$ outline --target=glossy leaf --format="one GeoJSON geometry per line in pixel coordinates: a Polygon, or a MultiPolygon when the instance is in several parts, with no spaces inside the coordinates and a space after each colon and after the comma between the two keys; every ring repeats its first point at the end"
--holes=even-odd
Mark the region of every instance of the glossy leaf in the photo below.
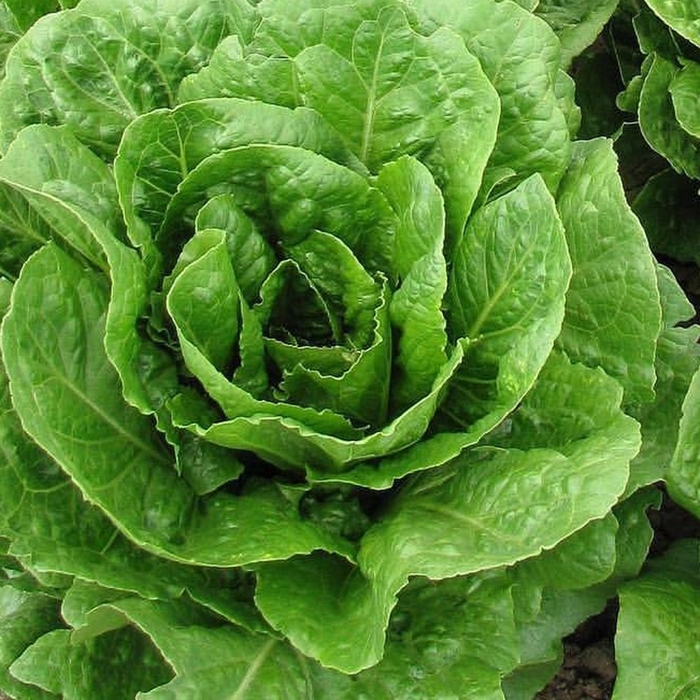
{"type": "Polygon", "coordinates": [[[117,6],[104,0],[89,0],[73,10],[48,16],[29,30],[18,43],[6,65],[6,76],[0,89],[2,123],[0,146],[3,150],[24,125],[35,123],[66,123],[78,137],[100,153],[113,155],[124,128],[138,115],[160,107],[173,106],[180,79],[202,66],[223,36],[235,29],[250,30],[252,10],[246,2],[227,2],[212,0],[204,4],[151,0],[147,2],[122,2],[117,6]]]}

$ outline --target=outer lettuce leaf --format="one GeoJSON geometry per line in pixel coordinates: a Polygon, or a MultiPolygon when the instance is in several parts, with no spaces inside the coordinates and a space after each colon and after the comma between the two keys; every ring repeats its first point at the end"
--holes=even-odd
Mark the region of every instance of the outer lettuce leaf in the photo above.
{"type": "MultiPolygon", "coordinates": [[[[689,61],[676,76],[670,85],[670,89],[675,115],[683,129],[695,138],[700,138],[700,118],[697,114],[700,110],[700,98],[698,98],[698,92],[700,88],[700,64],[689,61]]],[[[698,32],[698,39],[700,42],[700,32],[698,32]]]]}
{"type": "Polygon", "coordinates": [[[643,696],[685,698],[695,697],[700,689],[697,674],[699,660],[695,633],[698,623],[698,602],[700,598],[700,580],[698,576],[698,541],[679,542],[661,559],[654,563],[652,570],[638,579],[625,585],[620,591],[620,611],[615,642],[616,656],[619,672],[613,697],[617,700],[625,700],[643,696]]]}
{"type": "Polygon", "coordinates": [[[26,685],[10,675],[7,670],[15,659],[40,637],[57,625],[59,621],[59,602],[51,596],[41,592],[25,592],[4,584],[0,589],[0,622],[3,632],[0,641],[0,664],[2,668],[0,675],[0,691],[26,700],[48,700],[54,696],[36,687],[26,685]]]}
{"type": "Polygon", "coordinates": [[[84,0],[77,8],[45,17],[34,25],[15,46],[6,64],[6,76],[0,88],[0,149],[4,150],[23,126],[33,123],[67,124],[77,136],[102,155],[113,155],[124,128],[138,115],[160,107],[173,106],[180,79],[203,65],[222,37],[234,31],[250,33],[254,19],[252,7],[243,0],[209,0],[204,3],[157,0],[111,3],[106,0],[84,0]]]}
{"type": "Polygon", "coordinates": [[[66,700],[79,700],[88,697],[111,699],[133,697],[138,693],[164,683],[170,676],[169,670],[163,663],[153,645],[131,628],[127,628],[108,633],[80,645],[72,644],[70,630],[60,629],[49,632],[40,638],[19,657],[11,667],[11,673],[23,682],[35,685],[66,700]],[[129,668],[129,673],[124,673],[124,667],[129,668]]]}
{"type": "Polygon", "coordinates": [[[556,91],[561,55],[560,44],[554,33],[545,23],[510,1],[481,0],[464,4],[453,0],[410,0],[406,3],[416,14],[416,21],[421,31],[427,34],[440,26],[449,26],[461,35],[469,51],[478,58],[484,71],[497,92],[501,103],[501,114],[496,141],[485,176],[482,192],[488,193],[494,185],[511,178],[521,181],[536,172],[540,172],[550,190],[554,191],[569,159],[569,132],[566,116],[562,113],[556,91]],[[530,89],[522,90],[522,85],[529,85],[530,89]]]}
{"type": "Polygon", "coordinates": [[[89,225],[71,210],[71,205],[87,209],[114,237],[119,238],[118,209],[114,182],[105,163],[91,153],[80,151],[81,158],[72,157],[79,146],[63,126],[57,129],[43,125],[26,128],[0,161],[0,178],[5,199],[14,205],[18,194],[26,201],[34,212],[33,216],[20,204],[15,205],[15,214],[6,214],[13,220],[15,230],[22,226],[25,235],[37,241],[56,237],[78,252],[99,269],[107,270],[104,254],[89,225]],[[23,224],[26,219],[34,224],[25,230],[23,224]]]}
{"type": "Polygon", "coordinates": [[[646,557],[654,533],[644,511],[651,505],[658,507],[661,495],[653,489],[639,491],[614,509],[614,514],[593,522],[561,543],[550,552],[518,564],[509,572],[514,583],[513,592],[515,618],[518,627],[521,653],[519,667],[504,679],[503,686],[507,700],[528,700],[550,680],[561,665],[563,654],[561,639],[587,618],[603,609],[607,601],[615,595],[620,581],[637,576],[646,557]],[[569,573],[575,570],[587,585],[581,588],[569,573]],[[615,529],[616,533],[612,549],[610,537],[615,529]],[[581,546],[586,555],[580,562],[581,546]],[[613,521],[620,525],[613,528],[613,521]],[[544,556],[542,564],[538,561],[544,556]]]}
{"type": "Polygon", "coordinates": [[[275,486],[252,486],[240,496],[222,494],[202,502],[173,469],[174,461],[148,420],[121,400],[118,377],[105,355],[103,343],[108,291],[102,277],[84,269],[53,245],[35,254],[26,264],[14,290],[13,307],[3,323],[3,350],[15,406],[26,430],[63,467],[89,499],[104,509],[114,522],[133,541],[158,554],[188,562],[230,566],[291,555],[318,548],[347,552],[348,546],[301,519],[275,486]],[[232,529],[229,525],[237,520],[247,525],[232,529]],[[101,455],[99,469],[95,468],[95,455],[101,455]],[[83,358],[79,366],[73,361],[76,356],[83,358]]]}
{"type": "Polygon", "coordinates": [[[429,700],[436,697],[482,700],[503,700],[500,684],[501,676],[518,663],[519,658],[510,587],[512,583],[504,577],[460,577],[437,583],[417,580],[401,596],[391,621],[385,655],[379,664],[357,676],[357,694],[364,693],[379,700],[390,700],[401,697],[429,700]]]}
{"type": "Polygon", "coordinates": [[[670,271],[659,265],[657,271],[662,303],[664,327],[658,341],[656,359],[657,382],[655,386],[656,400],[652,403],[636,407],[632,414],[641,422],[643,440],[642,449],[632,464],[630,480],[626,493],[631,493],[641,486],[664,480],[677,446],[683,404],[692,379],[700,361],[700,350],[697,344],[700,329],[696,326],[682,327],[694,314],[694,309],[670,271]]]}
{"type": "Polygon", "coordinates": [[[3,244],[0,253],[0,274],[6,279],[15,280],[22,265],[29,255],[52,238],[52,230],[30,205],[22,195],[3,182],[0,186],[0,232],[3,244]]]}
{"type": "Polygon", "coordinates": [[[678,441],[670,464],[666,473],[666,478],[669,492],[675,501],[697,516],[700,514],[700,480],[698,474],[697,465],[700,448],[700,434],[698,413],[700,409],[700,371],[697,371],[693,377],[682,407],[682,416],[678,433],[678,441]]]}
{"type": "Polygon", "coordinates": [[[105,603],[87,614],[87,627],[80,632],[85,641],[77,648],[98,644],[101,637],[90,640],[90,633],[99,635],[104,627],[130,625],[121,630],[155,645],[175,674],[171,681],[140,696],[152,700],[172,700],[183,697],[202,700],[215,698],[278,699],[315,695],[351,699],[354,682],[350,679],[322,668],[277,638],[251,633],[231,625],[221,626],[217,621],[182,603],[152,603],[134,598],[128,598],[105,603]],[[144,634],[138,636],[134,627],[144,634]]]}
{"type": "Polygon", "coordinates": [[[700,178],[700,147],[696,139],[683,129],[676,119],[670,88],[681,71],[674,63],[658,54],[654,54],[641,90],[639,105],[639,124],[645,138],[652,148],[666,158],[677,171],[696,179],[700,178]]]}
{"type": "Polygon", "coordinates": [[[572,400],[579,411],[563,421],[569,428],[552,436],[549,425],[538,431],[539,443],[519,450],[518,438],[514,433],[513,446],[478,449],[464,455],[449,466],[416,476],[402,488],[386,515],[361,540],[356,567],[324,553],[258,567],[257,603],[265,618],[304,652],[350,674],[375,663],[381,656],[386,625],[397,594],[413,574],[440,579],[513,564],[552,547],[593,520],[604,517],[626,487],[630,459],[638,452],[640,441],[637,423],[618,410],[622,392],[616,383],[601,372],[570,366],[564,357],[556,357],[544,372],[546,378],[525,401],[537,404],[538,391],[546,392],[542,402],[553,416],[572,400]],[[575,389],[587,374],[594,378],[592,397],[581,399],[575,389]],[[611,415],[598,417],[597,408],[612,402],[611,415]],[[549,392],[548,383],[552,386],[571,386],[571,393],[549,392]],[[525,489],[534,496],[524,503],[521,494],[525,489]],[[532,503],[544,503],[540,512],[532,503]]]}
{"type": "Polygon", "coordinates": [[[16,42],[22,36],[22,30],[12,10],[6,2],[0,2],[0,80],[4,75],[5,70],[4,67],[7,55],[16,42]]]}
{"type": "Polygon", "coordinates": [[[3,4],[7,6],[13,15],[22,32],[25,32],[37,20],[44,15],[51,13],[59,9],[58,3],[54,0],[5,0],[3,4]]]}
{"type": "Polygon", "coordinates": [[[559,345],[573,358],[592,366],[601,366],[625,386],[628,402],[650,401],[655,380],[654,362],[656,342],[661,326],[661,313],[655,266],[642,228],[626,204],[623,188],[617,172],[617,162],[610,143],[604,140],[575,143],[574,156],[557,194],[557,205],[566,231],[568,248],[572,258],[574,272],[567,295],[566,314],[559,345]]]}

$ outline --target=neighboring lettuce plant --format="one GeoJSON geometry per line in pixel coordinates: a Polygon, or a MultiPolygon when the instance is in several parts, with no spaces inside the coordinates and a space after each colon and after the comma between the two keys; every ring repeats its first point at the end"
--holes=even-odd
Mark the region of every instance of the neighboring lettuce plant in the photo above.
{"type": "Polygon", "coordinates": [[[561,663],[561,638],[605,604],[643,566],[652,534],[644,512],[660,500],[655,487],[669,466],[695,468],[693,403],[680,407],[697,364],[695,328],[677,328],[693,311],[670,273],[654,261],[640,223],[627,205],[609,140],[575,141],[580,116],[566,67],[613,8],[604,2],[566,50],[546,21],[510,0],[367,0],[349,5],[326,0],[83,0],[76,8],[44,16],[23,34],[9,54],[0,91],[0,196],[3,399],[0,532],[4,577],[0,593],[0,688],[17,698],[432,698],[530,698],[561,663]]]}
{"type": "Polygon", "coordinates": [[[700,30],[692,15],[698,11],[685,2],[652,0],[633,7],[631,3],[618,12],[612,47],[618,56],[626,56],[625,66],[628,70],[637,63],[638,75],[624,77],[625,90],[618,96],[617,104],[624,111],[628,133],[635,128],[630,122],[634,122],[643,136],[643,145],[637,145],[630,157],[639,164],[644,160],[651,164],[648,174],[639,181],[633,207],[643,223],[654,252],[687,263],[700,264],[698,214],[700,207],[700,117],[700,30]]]}

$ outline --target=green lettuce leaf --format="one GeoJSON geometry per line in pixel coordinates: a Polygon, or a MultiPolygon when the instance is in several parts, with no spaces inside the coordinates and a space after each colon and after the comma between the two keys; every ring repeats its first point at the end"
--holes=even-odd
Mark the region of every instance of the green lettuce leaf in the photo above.
{"type": "Polygon", "coordinates": [[[409,0],[406,4],[417,14],[415,19],[421,31],[427,34],[442,26],[450,27],[460,34],[470,52],[475,55],[498,94],[501,104],[501,113],[496,140],[481,190],[487,194],[495,185],[513,178],[520,181],[537,172],[541,174],[551,191],[555,191],[569,157],[569,132],[566,116],[562,113],[555,87],[559,79],[559,68],[561,61],[561,46],[553,31],[542,21],[514,3],[480,0],[466,4],[449,0],[409,0]],[[531,89],[521,90],[522,85],[529,85],[531,89]]]}
{"type": "Polygon", "coordinates": [[[601,366],[624,385],[629,402],[650,401],[655,381],[654,361],[657,339],[661,325],[661,312],[655,266],[641,225],[626,204],[623,188],[617,172],[617,163],[610,142],[603,140],[576,143],[573,158],[557,194],[557,206],[563,220],[574,271],[567,297],[565,320],[558,343],[572,358],[592,366],[601,366]]]}
{"type": "Polygon", "coordinates": [[[177,476],[171,454],[148,419],[123,402],[119,389],[119,380],[104,351],[103,342],[108,290],[102,276],[83,268],[55,246],[48,246],[30,258],[14,288],[12,311],[5,317],[2,334],[3,351],[15,407],[27,432],[63,467],[90,500],[99,505],[131,540],[156,553],[191,563],[238,565],[252,561],[272,559],[318,548],[347,552],[348,545],[331,538],[295,513],[275,486],[253,486],[240,496],[221,493],[201,503],[187,482],[177,476]],[[72,362],[76,352],[92,370],[87,374],[72,362]],[[251,522],[238,530],[230,528],[231,521],[251,522]],[[95,446],[99,446],[101,469],[95,469],[95,446]],[[70,327],[65,324],[65,318],[76,319],[70,327]]]}
{"type": "Polygon", "coordinates": [[[0,149],[4,151],[23,126],[33,123],[67,124],[78,137],[103,155],[113,155],[124,128],[138,115],[160,107],[174,106],[177,86],[184,76],[202,66],[223,36],[235,31],[245,34],[252,30],[253,8],[243,0],[209,0],[204,3],[157,0],[111,3],[104,0],[85,0],[75,9],[48,16],[33,26],[17,43],[6,64],[6,76],[0,88],[0,149]]]}
{"type": "Polygon", "coordinates": [[[4,585],[0,588],[0,622],[3,632],[0,642],[0,664],[2,668],[0,675],[0,691],[28,700],[48,700],[54,696],[36,687],[26,685],[10,674],[7,669],[22,653],[38,639],[59,624],[59,601],[46,593],[21,591],[12,586],[4,585]]]}
{"type": "Polygon", "coordinates": [[[613,14],[618,4],[618,0],[557,0],[541,0],[534,9],[535,14],[545,20],[555,31],[562,45],[562,65],[568,68],[572,60],[580,54],[593,43],[613,14]]]}
{"type": "Polygon", "coordinates": [[[693,539],[678,543],[646,574],[622,587],[620,594],[620,612],[615,642],[618,673],[613,697],[617,700],[647,696],[661,697],[692,698],[700,689],[697,676],[698,652],[694,634],[697,624],[700,583],[698,576],[698,542],[693,539]]]}
{"type": "Polygon", "coordinates": [[[696,8],[694,2],[687,3],[682,0],[647,0],[648,6],[668,25],[674,30],[697,46],[700,46],[700,31],[697,25],[697,17],[696,8]]]}
{"type": "Polygon", "coordinates": [[[681,71],[674,63],[658,54],[654,54],[641,90],[639,105],[639,124],[645,138],[652,148],[666,158],[677,171],[696,179],[700,178],[700,145],[677,121],[670,89],[681,71]]]}
{"type": "MultiPolygon", "coordinates": [[[[700,138],[700,117],[698,117],[699,105],[698,91],[700,87],[700,64],[689,61],[674,78],[669,88],[676,118],[683,129],[695,138],[700,138]]],[[[700,33],[698,35],[700,41],[700,33]]]]}

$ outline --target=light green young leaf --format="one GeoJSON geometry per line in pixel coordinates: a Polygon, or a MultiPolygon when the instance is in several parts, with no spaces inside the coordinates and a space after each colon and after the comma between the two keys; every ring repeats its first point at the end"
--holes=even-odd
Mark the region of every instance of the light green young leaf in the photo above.
{"type": "Polygon", "coordinates": [[[0,88],[0,149],[4,150],[24,125],[38,122],[66,124],[79,138],[101,154],[113,155],[124,128],[138,115],[155,109],[174,105],[176,91],[181,78],[203,66],[224,35],[237,31],[250,34],[254,17],[253,8],[243,0],[208,0],[204,2],[164,0],[131,0],[115,4],[105,0],[84,0],[75,9],[45,17],[30,29],[15,46],[6,64],[6,76],[0,88]]]}
{"type": "MultiPolygon", "coordinates": [[[[674,78],[669,87],[676,117],[683,129],[695,138],[700,138],[700,64],[689,61],[674,78]]],[[[700,29],[697,36],[700,37],[700,29]]]]}
{"type": "Polygon", "coordinates": [[[675,64],[657,54],[653,58],[651,65],[641,90],[639,106],[639,124],[645,139],[652,148],[666,158],[677,172],[681,172],[691,178],[700,179],[700,144],[678,123],[675,113],[670,88],[680,71],[675,64]]]}
{"type": "Polygon", "coordinates": [[[697,20],[700,15],[700,5],[697,0],[646,0],[647,5],[667,24],[674,30],[696,45],[700,47],[700,28],[697,20]]]}
{"type": "Polygon", "coordinates": [[[663,480],[677,444],[683,403],[692,379],[700,363],[700,349],[697,343],[700,331],[697,326],[684,327],[678,324],[685,324],[695,313],[692,305],[669,269],[658,264],[657,269],[659,290],[662,303],[664,327],[658,339],[655,364],[657,376],[654,402],[636,407],[632,414],[641,424],[643,441],[640,453],[632,463],[627,493],[631,494],[640,487],[663,480]]]}
{"type": "Polygon", "coordinates": [[[239,291],[233,268],[230,261],[224,232],[217,229],[204,229],[187,243],[191,250],[194,243],[198,244],[198,254],[175,278],[168,295],[168,310],[178,332],[199,349],[207,360],[220,372],[231,366],[239,333],[239,291]]]}
{"type": "Polygon", "coordinates": [[[389,201],[399,220],[395,245],[394,276],[401,281],[391,300],[390,309],[392,326],[399,333],[391,385],[392,401],[404,408],[428,393],[440,368],[447,362],[447,339],[445,319],[442,310],[443,298],[447,288],[447,270],[443,253],[444,239],[444,223],[443,198],[426,168],[413,158],[404,157],[382,168],[376,184],[389,201]]]}
{"type": "Polygon", "coordinates": [[[698,541],[690,541],[667,553],[654,570],[622,587],[620,593],[620,610],[615,641],[618,675],[613,696],[614,700],[630,700],[641,697],[650,697],[688,699],[696,697],[700,691],[697,669],[700,662],[700,652],[697,645],[695,631],[700,623],[700,581],[697,576],[698,564],[698,541]],[[677,554],[681,556],[682,566],[678,567],[671,561],[677,554]]]}
{"type": "Polygon", "coordinates": [[[563,314],[564,297],[571,272],[562,226],[553,200],[541,178],[535,175],[507,194],[482,207],[470,221],[461,244],[455,254],[448,290],[449,327],[453,338],[467,337],[470,342],[465,361],[442,408],[442,413],[455,424],[466,427],[518,393],[518,401],[532,383],[550,351],[549,338],[558,335],[563,314]],[[511,379],[515,384],[506,384],[504,375],[510,361],[519,366],[519,375],[511,379]]]}
{"type": "MultiPolygon", "coordinates": [[[[434,416],[446,387],[463,359],[463,348],[459,344],[437,376],[429,394],[400,414],[380,430],[358,438],[341,438],[309,428],[311,420],[328,422],[332,417],[337,426],[337,417],[329,413],[311,415],[308,408],[281,403],[274,404],[274,413],[261,413],[212,424],[206,427],[199,424],[200,418],[188,407],[186,399],[178,397],[171,403],[175,423],[214,443],[235,449],[253,451],[281,468],[305,469],[312,481],[340,482],[388,489],[395,480],[410,473],[431,467],[435,456],[430,449],[405,460],[400,450],[420,440],[434,416]],[[303,414],[302,421],[281,414],[286,412],[303,414]],[[397,456],[373,461],[396,452],[397,456]]],[[[471,445],[478,438],[470,434],[471,445]]],[[[487,428],[482,428],[481,437],[487,428]]]]}
{"type": "Polygon", "coordinates": [[[554,191],[568,161],[569,147],[569,130],[565,115],[561,111],[555,87],[561,62],[561,46],[555,34],[543,21],[511,2],[498,2],[494,0],[480,0],[464,3],[453,0],[409,0],[405,3],[415,12],[417,25],[422,33],[427,34],[442,26],[450,27],[461,35],[470,53],[477,57],[484,71],[497,92],[501,103],[501,112],[496,141],[481,191],[486,194],[506,176],[520,181],[537,172],[542,175],[550,191],[554,191]],[[523,90],[522,85],[529,85],[529,90],[523,90]]]}
{"type": "Polygon", "coordinates": [[[248,305],[252,306],[258,299],[262,285],[277,263],[276,255],[272,247],[252,221],[237,205],[233,196],[222,195],[211,199],[199,210],[195,223],[196,232],[206,229],[220,229],[226,233],[226,242],[231,263],[234,269],[236,281],[248,305]]]}
{"type": "Polygon", "coordinates": [[[333,236],[320,232],[313,232],[303,241],[286,249],[290,258],[294,259],[320,289],[331,308],[337,305],[336,317],[341,319],[348,349],[357,354],[356,359],[343,371],[337,375],[325,372],[304,361],[304,347],[299,348],[300,363],[295,366],[282,367],[283,380],[279,388],[295,403],[333,410],[363,425],[382,427],[386,422],[389,406],[389,392],[391,372],[392,332],[389,321],[389,289],[386,283],[380,288],[343,243],[333,236]]]}
{"type": "Polygon", "coordinates": [[[557,205],[563,221],[573,266],[573,275],[567,295],[565,320],[558,343],[573,359],[594,367],[601,366],[624,385],[627,402],[649,401],[654,395],[656,342],[661,328],[661,312],[654,260],[649,250],[643,229],[627,205],[617,170],[617,161],[609,141],[576,142],[573,158],[557,194],[557,205]]]}

